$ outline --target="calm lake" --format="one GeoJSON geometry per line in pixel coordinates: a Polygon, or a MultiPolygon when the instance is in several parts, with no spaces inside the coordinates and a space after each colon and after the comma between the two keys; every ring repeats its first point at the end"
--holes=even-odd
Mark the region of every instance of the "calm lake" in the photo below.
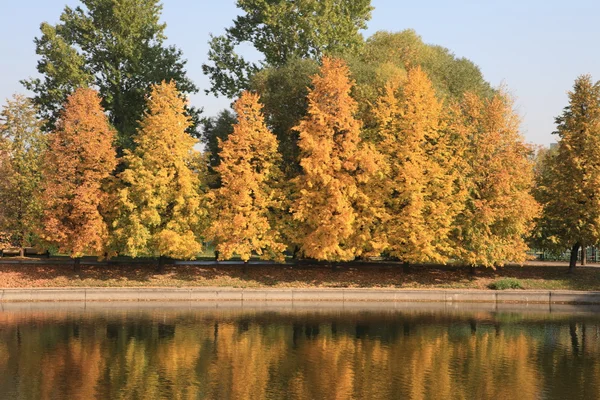
{"type": "Polygon", "coordinates": [[[592,310],[568,308],[563,312],[501,310],[493,310],[494,305],[467,306],[449,309],[444,305],[407,305],[400,308],[359,306],[355,308],[249,309],[183,305],[107,306],[4,305],[0,315],[0,399],[429,399],[600,399],[600,315],[592,310]]]}

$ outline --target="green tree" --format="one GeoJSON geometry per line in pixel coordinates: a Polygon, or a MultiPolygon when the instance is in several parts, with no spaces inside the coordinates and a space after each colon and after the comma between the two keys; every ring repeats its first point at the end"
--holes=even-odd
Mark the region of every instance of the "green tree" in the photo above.
{"type": "Polygon", "coordinates": [[[117,163],[115,151],[113,144],[115,135],[101,106],[101,99],[96,91],[86,88],[80,88],[69,96],[56,126],[56,130],[49,135],[48,151],[45,153],[42,200],[44,215],[42,226],[42,238],[49,243],[57,246],[60,252],[67,253],[76,260],[76,270],[80,256],[88,254],[103,255],[107,249],[108,239],[108,229],[104,213],[110,200],[107,190],[108,183],[117,163]]]}
{"type": "Polygon", "coordinates": [[[160,256],[159,268],[162,268],[163,256],[190,259],[195,258],[202,249],[200,234],[204,215],[200,194],[199,155],[193,148],[197,141],[185,132],[191,122],[184,109],[184,102],[177,90],[174,82],[164,83],[153,86],[139,132],[135,138],[135,150],[126,151],[124,158],[126,168],[119,176],[123,186],[118,194],[118,212],[113,223],[114,248],[134,257],[141,255],[160,256]]]}
{"type": "Polygon", "coordinates": [[[229,259],[236,253],[245,261],[249,260],[253,252],[266,259],[284,260],[283,253],[286,247],[282,242],[280,234],[277,230],[275,214],[281,207],[281,192],[278,188],[281,178],[277,139],[266,127],[257,95],[244,91],[234,106],[238,121],[234,127],[234,131],[225,142],[219,140],[221,149],[220,154],[221,164],[216,167],[222,182],[222,186],[210,194],[212,205],[212,223],[207,232],[207,238],[215,243],[220,259],[229,259]]]}
{"type": "Polygon", "coordinates": [[[4,232],[9,235],[9,240],[12,244],[21,248],[21,256],[24,247],[34,244],[34,233],[41,222],[42,214],[42,208],[39,199],[39,188],[41,184],[42,170],[42,157],[46,147],[46,138],[42,131],[43,121],[37,118],[37,109],[27,97],[20,95],[14,95],[12,100],[8,100],[0,113],[0,153],[4,156],[0,163],[0,214],[0,232],[4,232]]]}
{"type": "Polygon", "coordinates": [[[557,128],[555,134],[559,135],[558,149],[543,160],[542,170],[537,179],[536,195],[542,206],[542,213],[538,221],[538,229],[545,237],[545,244],[552,248],[559,247],[571,249],[570,272],[574,271],[579,248],[597,244],[600,240],[600,84],[593,82],[589,75],[579,76],[575,82],[573,89],[569,94],[569,104],[560,116],[556,118],[557,128]]]}
{"type": "Polygon", "coordinates": [[[364,41],[359,31],[366,28],[366,22],[370,19],[372,9],[370,0],[306,0],[302,1],[282,0],[237,0],[237,6],[245,13],[236,18],[232,27],[226,29],[225,35],[214,37],[210,40],[209,63],[203,66],[204,73],[209,76],[213,87],[208,91],[216,95],[224,95],[230,98],[236,97],[242,90],[248,89],[252,75],[261,68],[258,64],[248,62],[234,51],[240,43],[249,42],[264,58],[260,64],[270,66],[283,66],[289,59],[300,58],[309,58],[318,59],[326,54],[338,55],[358,49],[364,41]]]}
{"type": "MultiPolygon", "coordinates": [[[[41,23],[41,36],[35,39],[37,53],[40,57],[37,68],[42,78],[22,81],[26,88],[34,92],[34,101],[51,128],[59,115],[59,111],[67,96],[77,88],[91,85],[98,90],[102,98],[102,105],[109,115],[109,121],[118,130],[118,144],[120,148],[131,148],[134,136],[145,107],[145,96],[149,93],[150,85],[165,80],[174,80],[182,94],[197,92],[197,88],[187,77],[181,51],[174,47],[165,46],[165,24],[159,22],[162,7],[158,0],[82,0],[83,7],[65,7],[58,24],[41,23]]],[[[199,111],[189,107],[188,113],[197,121],[199,111]]]]}
{"type": "Polygon", "coordinates": [[[279,150],[282,156],[282,167],[285,174],[289,179],[296,177],[301,171],[299,160],[300,151],[298,147],[299,133],[294,129],[306,114],[308,103],[307,97],[309,89],[312,85],[312,78],[320,69],[317,61],[310,59],[294,59],[280,67],[266,68],[255,74],[252,79],[251,86],[253,90],[260,94],[268,127],[277,137],[279,144],[279,150]]]}
{"type": "Polygon", "coordinates": [[[225,141],[233,131],[233,127],[237,122],[236,116],[229,109],[224,109],[215,117],[204,118],[202,121],[202,128],[201,141],[204,145],[204,152],[208,160],[209,177],[207,177],[209,186],[215,188],[220,187],[220,180],[215,168],[220,165],[219,143],[225,141]]]}

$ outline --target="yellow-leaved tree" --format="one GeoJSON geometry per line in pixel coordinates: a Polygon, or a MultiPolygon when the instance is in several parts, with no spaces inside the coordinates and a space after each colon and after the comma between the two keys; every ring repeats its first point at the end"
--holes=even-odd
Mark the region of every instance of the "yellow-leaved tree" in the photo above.
{"type": "Polygon", "coordinates": [[[212,223],[206,234],[207,239],[214,242],[220,259],[229,259],[235,254],[239,255],[243,261],[248,261],[254,252],[264,259],[284,260],[283,253],[286,247],[282,241],[276,225],[276,216],[282,205],[280,185],[283,176],[280,170],[281,157],[278,152],[277,138],[266,127],[258,95],[244,91],[233,107],[237,114],[237,122],[227,140],[219,144],[220,149],[219,156],[221,163],[215,168],[221,179],[221,187],[209,193],[212,223]]]}
{"type": "Polygon", "coordinates": [[[118,211],[113,222],[115,249],[134,257],[141,255],[159,257],[159,270],[163,265],[163,257],[194,259],[202,249],[201,236],[202,224],[205,214],[201,201],[199,168],[199,153],[193,148],[197,141],[185,132],[191,122],[185,111],[185,102],[173,82],[167,83],[163,82],[153,86],[147,101],[147,108],[134,141],[135,149],[127,152],[123,158],[126,168],[120,175],[121,185],[118,195],[118,211]]]}
{"type": "Polygon", "coordinates": [[[569,104],[556,120],[559,139],[557,148],[543,157],[537,177],[536,196],[542,205],[543,210],[537,223],[538,241],[544,248],[561,252],[571,249],[570,272],[575,270],[579,248],[584,255],[586,246],[597,245],[600,241],[600,83],[593,81],[591,76],[585,75],[577,78],[572,91],[569,94],[569,104]]]}
{"type": "Polygon", "coordinates": [[[76,260],[76,268],[79,268],[79,257],[87,254],[94,255],[104,255],[108,241],[108,227],[102,212],[110,200],[106,187],[117,164],[114,146],[115,132],[110,126],[106,115],[101,105],[100,96],[94,89],[80,88],[68,97],[55,131],[48,135],[48,149],[45,153],[42,202],[44,213],[41,236],[46,241],[58,247],[59,252],[67,253],[76,260]]]}
{"type": "Polygon", "coordinates": [[[388,166],[385,197],[386,207],[389,218],[385,225],[388,244],[387,253],[407,263],[421,263],[426,262],[445,263],[452,252],[451,232],[455,218],[463,206],[463,193],[456,185],[457,176],[455,155],[446,126],[446,120],[442,102],[437,97],[432,84],[424,71],[418,67],[409,70],[406,80],[402,85],[399,79],[393,79],[386,86],[374,110],[379,129],[379,150],[385,155],[388,166]]]}
{"type": "Polygon", "coordinates": [[[370,185],[379,178],[381,157],[372,147],[360,141],[361,123],[354,116],[357,111],[357,103],[350,95],[353,83],[349,77],[349,69],[342,60],[324,57],[319,75],[312,77],[313,88],[309,90],[307,115],[295,129],[299,132],[302,174],[296,179],[296,198],[292,207],[293,217],[299,224],[297,239],[301,253],[307,257],[321,260],[334,261],[350,260],[368,253],[377,254],[383,247],[376,225],[383,217],[381,207],[377,206],[377,198],[370,191],[370,185]]]}
{"type": "Polygon", "coordinates": [[[464,142],[464,162],[462,166],[462,184],[467,193],[465,207],[457,219],[457,227],[455,239],[456,259],[471,267],[478,266],[493,267],[502,265],[508,262],[522,262],[526,260],[528,247],[525,239],[530,233],[533,227],[533,221],[539,213],[539,205],[532,196],[533,172],[532,148],[525,144],[519,130],[520,120],[513,110],[513,103],[507,96],[501,93],[490,99],[484,99],[467,92],[461,105],[453,111],[452,128],[458,139],[464,142]]]}
{"type": "Polygon", "coordinates": [[[24,247],[34,245],[37,241],[34,233],[39,225],[43,212],[40,201],[39,190],[42,179],[42,173],[43,155],[46,148],[46,136],[42,130],[44,122],[37,117],[38,110],[29,99],[22,95],[14,95],[6,104],[0,112],[0,236],[6,235],[12,245],[20,248],[20,254],[24,257],[24,247]]]}

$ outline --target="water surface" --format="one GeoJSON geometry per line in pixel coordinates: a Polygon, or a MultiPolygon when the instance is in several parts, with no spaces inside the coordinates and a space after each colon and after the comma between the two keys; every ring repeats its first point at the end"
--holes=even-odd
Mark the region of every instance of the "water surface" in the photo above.
{"type": "Polygon", "coordinates": [[[108,308],[97,305],[91,309],[21,305],[0,311],[0,397],[10,399],[403,399],[600,399],[600,317],[597,313],[447,309],[443,306],[364,309],[210,309],[185,306],[108,308]]]}

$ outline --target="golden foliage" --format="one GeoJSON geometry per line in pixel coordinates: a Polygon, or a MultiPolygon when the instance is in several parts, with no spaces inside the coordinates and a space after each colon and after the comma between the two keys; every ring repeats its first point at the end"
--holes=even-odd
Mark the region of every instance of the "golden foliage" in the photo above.
{"type": "Polygon", "coordinates": [[[462,184],[468,195],[464,209],[457,222],[456,257],[468,265],[480,265],[490,267],[501,265],[509,261],[522,263],[526,258],[527,245],[525,239],[533,227],[533,221],[539,211],[539,206],[531,194],[533,182],[533,162],[531,158],[531,148],[525,144],[519,132],[520,121],[512,108],[512,102],[506,95],[498,94],[488,101],[471,94],[466,94],[460,109],[456,110],[453,129],[458,139],[465,143],[462,170],[462,184]]]}
{"type": "Polygon", "coordinates": [[[573,89],[569,94],[569,105],[558,119],[557,133],[560,138],[557,149],[541,157],[540,170],[538,174],[536,189],[538,199],[543,205],[543,211],[538,226],[539,233],[542,237],[545,247],[554,247],[563,250],[575,245],[580,246],[596,245],[600,240],[600,197],[598,193],[600,186],[600,84],[593,82],[590,76],[581,76],[576,81],[573,89]]]}
{"type": "Polygon", "coordinates": [[[192,259],[203,249],[200,240],[201,224],[204,214],[201,202],[200,189],[200,179],[196,165],[199,154],[192,148],[197,142],[185,132],[191,123],[185,112],[185,102],[178,92],[174,82],[164,83],[154,85],[148,99],[147,110],[141,122],[141,127],[135,139],[135,150],[126,152],[124,159],[127,168],[119,175],[123,185],[118,194],[119,211],[113,223],[115,247],[123,250],[131,256],[148,255],[192,259]]]}
{"type": "Polygon", "coordinates": [[[374,179],[379,169],[380,157],[372,146],[362,143],[360,136],[361,124],[354,116],[357,110],[357,102],[349,95],[353,84],[349,77],[349,69],[342,60],[324,57],[320,73],[313,77],[313,86],[308,95],[309,106],[307,115],[296,128],[299,133],[299,147],[301,151],[301,166],[304,172],[296,180],[297,199],[292,208],[294,219],[300,222],[299,239],[300,250],[305,256],[322,260],[349,260],[362,254],[362,248],[366,245],[371,248],[380,247],[371,236],[372,229],[368,225],[375,222],[375,218],[363,218],[367,214],[378,215],[371,207],[371,198],[363,186],[374,179]],[[363,235],[359,240],[356,235],[363,235]]]}
{"type": "Polygon", "coordinates": [[[441,101],[437,99],[434,89],[425,72],[418,67],[410,70],[402,88],[398,79],[389,81],[374,110],[379,127],[379,150],[385,155],[388,166],[385,189],[386,208],[389,215],[386,227],[389,254],[406,262],[413,263],[433,262],[444,263],[451,252],[450,235],[455,217],[462,207],[463,199],[455,184],[457,174],[455,157],[445,125],[445,112],[441,101]]]}
{"type": "Polygon", "coordinates": [[[58,246],[59,251],[69,253],[73,258],[88,254],[104,254],[108,237],[108,229],[101,211],[109,199],[104,187],[117,163],[113,144],[115,135],[100,104],[101,99],[96,91],[86,88],[79,88],[68,98],[54,132],[49,135],[49,147],[45,157],[44,177],[42,201],[44,210],[42,238],[58,246]]]}
{"type": "Polygon", "coordinates": [[[206,235],[208,239],[215,242],[220,259],[229,259],[236,253],[245,261],[249,260],[253,252],[266,259],[284,260],[283,253],[286,247],[282,242],[275,225],[275,210],[281,208],[281,191],[278,187],[283,176],[279,169],[281,158],[278,152],[277,138],[266,127],[258,96],[245,91],[234,105],[238,117],[232,133],[225,142],[220,142],[220,164],[216,169],[223,185],[210,194],[213,221],[206,235]]]}
{"type": "Polygon", "coordinates": [[[22,95],[15,95],[9,100],[0,113],[0,195],[0,232],[5,232],[7,241],[16,246],[23,247],[34,244],[33,233],[39,225],[42,212],[39,196],[39,188],[42,178],[42,168],[43,154],[46,144],[46,138],[42,131],[43,121],[37,117],[37,109],[29,99],[22,95]]]}

